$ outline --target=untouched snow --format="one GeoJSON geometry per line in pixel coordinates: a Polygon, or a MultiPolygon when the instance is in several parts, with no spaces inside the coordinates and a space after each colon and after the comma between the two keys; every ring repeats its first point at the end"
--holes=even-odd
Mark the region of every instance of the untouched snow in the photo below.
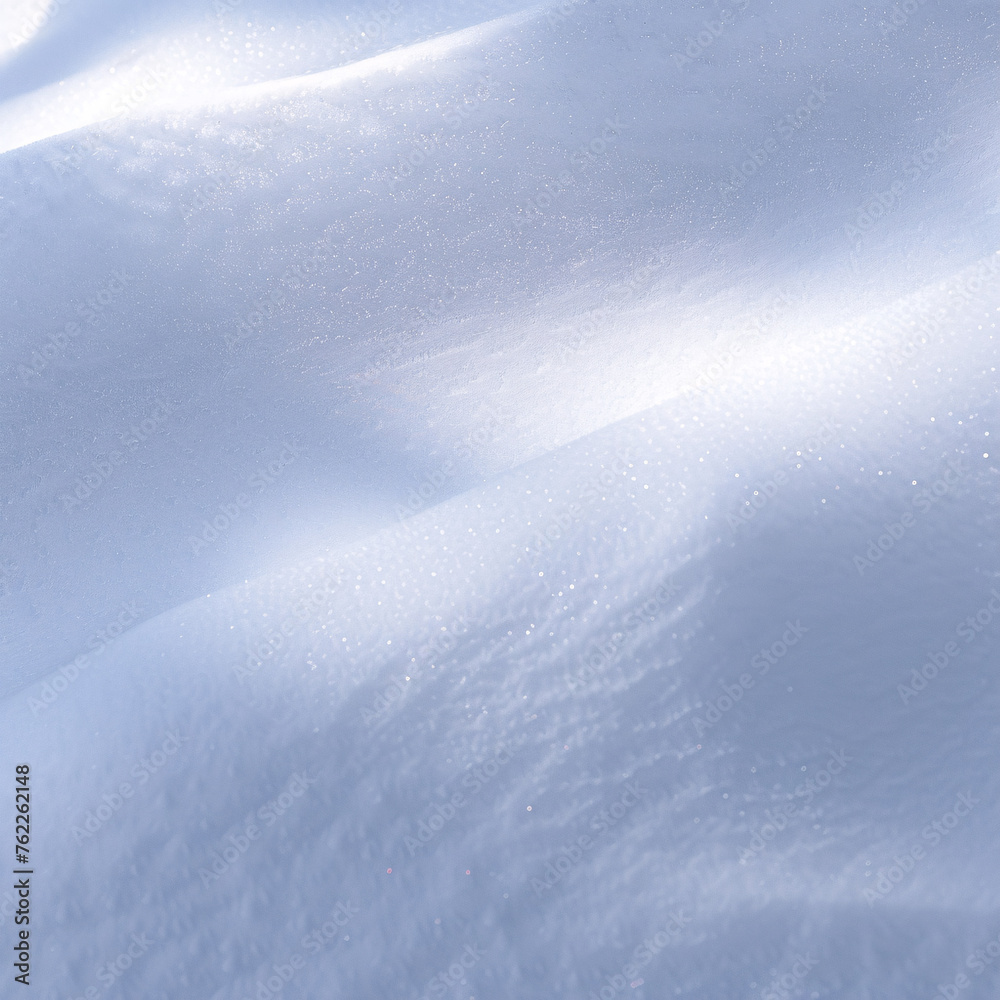
{"type": "MultiPolygon", "coordinates": [[[[755,1],[689,7],[581,2],[527,8],[490,3],[342,5],[72,2],[0,14],[0,254],[4,277],[0,716],[5,764],[32,764],[32,987],[39,998],[499,997],[990,997],[996,992],[1000,886],[991,855],[997,826],[998,597],[996,335],[1000,290],[996,7],[976,2],[873,7],[832,1],[800,13],[755,1]],[[49,18],[15,45],[25,11],[49,18]]],[[[9,891],[0,890],[4,942],[14,940],[9,891]]]]}

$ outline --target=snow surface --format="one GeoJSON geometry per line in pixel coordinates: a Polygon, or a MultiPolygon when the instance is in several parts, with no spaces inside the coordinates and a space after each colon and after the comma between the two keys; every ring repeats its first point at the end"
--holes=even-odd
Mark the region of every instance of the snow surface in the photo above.
{"type": "MultiPolygon", "coordinates": [[[[0,12],[0,243],[4,304],[0,569],[0,727],[5,773],[27,760],[33,771],[32,987],[37,998],[502,997],[993,997],[1000,979],[1000,882],[995,865],[1000,694],[995,678],[1000,581],[995,340],[1000,303],[1000,171],[996,5],[970,1],[869,6],[838,0],[792,10],[759,0],[684,6],[578,0],[526,8],[504,2],[386,2],[367,7],[302,2],[15,0],[0,12]]],[[[9,889],[0,889],[5,948],[13,939],[9,889]]],[[[0,996],[23,996],[5,971],[0,996]]]]}

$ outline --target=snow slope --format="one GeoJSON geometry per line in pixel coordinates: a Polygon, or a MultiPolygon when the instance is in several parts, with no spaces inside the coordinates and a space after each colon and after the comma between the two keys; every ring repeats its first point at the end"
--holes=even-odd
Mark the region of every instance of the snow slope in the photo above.
{"type": "Polygon", "coordinates": [[[394,8],[165,4],[152,13],[77,0],[6,57],[2,72],[4,341],[3,723],[5,760],[31,761],[35,791],[34,974],[40,996],[516,996],[929,996],[964,972],[963,996],[990,996],[992,966],[974,956],[1000,934],[991,834],[996,824],[996,503],[994,335],[1000,306],[995,11],[970,2],[898,12],[830,2],[801,15],[756,3],[683,9],[587,2],[529,9],[480,4],[394,8]],[[109,75],[148,90],[100,90],[109,75]]]}

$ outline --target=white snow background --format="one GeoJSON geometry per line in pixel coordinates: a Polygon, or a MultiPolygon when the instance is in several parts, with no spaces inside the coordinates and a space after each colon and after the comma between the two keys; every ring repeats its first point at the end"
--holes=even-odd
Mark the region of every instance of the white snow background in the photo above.
{"type": "MultiPolygon", "coordinates": [[[[496,998],[992,998],[1000,982],[1000,878],[997,861],[1000,724],[996,329],[1000,311],[1000,175],[997,5],[980,1],[656,4],[574,0],[558,5],[412,0],[356,4],[260,0],[8,0],[0,14],[0,371],[0,692],[5,817],[16,763],[32,764],[32,986],[25,992],[5,961],[0,995],[56,998],[496,998]]],[[[5,953],[14,941],[10,887],[0,897],[5,953]]]]}

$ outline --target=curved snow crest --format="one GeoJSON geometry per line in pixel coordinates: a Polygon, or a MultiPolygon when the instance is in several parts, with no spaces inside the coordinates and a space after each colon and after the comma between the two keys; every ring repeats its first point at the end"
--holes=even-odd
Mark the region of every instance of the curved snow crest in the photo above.
{"type": "Polygon", "coordinates": [[[589,2],[586,0],[573,0],[572,4],[538,4],[513,14],[503,16],[433,38],[419,41],[342,66],[323,71],[224,90],[218,96],[218,102],[235,104],[243,99],[256,100],[262,97],[282,97],[292,93],[303,93],[315,88],[331,88],[346,82],[370,77],[377,74],[399,74],[412,71],[423,65],[436,63],[467,49],[474,48],[495,39],[509,30],[536,21],[554,10],[567,17],[572,6],[589,2]]]}
{"type": "MultiPolygon", "coordinates": [[[[681,389],[651,386],[650,400],[667,397],[668,401],[646,413],[679,450],[701,448],[691,436],[699,426],[719,420],[720,408],[737,403],[758,415],[753,420],[761,440],[772,439],[779,426],[796,452],[810,454],[840,438],[851,419],[833,399],[836,387],[850,385],[876,399],[885,381],[896,379],[917,363],[926,368],[944,351],[957,352],[961,367],[970,363],[964,352],[972,346],[971,325],[978,315],[991,318],[1000,285],[1000,251],[966,267],[946,282],[938,282],[871,314],[812,333],[807,342],[794,330],[750,331],[743,343],[722,340],[716,349],[691,353],[681,389]],[[799,423],[799,431],[789,434],[798,394],[825,396],[820,418],[799,423]],[[777,380],[795,388],[784,400],[753,401],[754,387],[777,380]],[[675,416],[668,432],[662,414],[679,414],[688,409],[694,416],[675,416]],[[851,353],[843,352],[844,343],[851,343],[851,353]]],[[[630,445],[603,458],[608,464],[578,482],[563,484],[564,498],[549,515],[537,515],[525,539],[523,558],[532,564],[586,513],[586,501],[633,465],[646,449],[630,445]]],[[[435,494],[448,477],[437,469],[423,485],[428,487],[430,508],[412,516],[410,508],[396,503],[396,517],[408,517],[399,528],[387,528],[368,538],[366,545],[418,551],[440,524],[445,524],[478,495],[476,491],[446,500],[435,494]]],[[[124,631],[149,618],[149,612],[172,614],[197,604],[196,600],[166,613],[134,600],[124,600],[87,638],[73,658],[47,677],[48,691],[88,669],[124,631]]],[[[312,572],[325,588],[325,561],[315,568],[282,570],[251,585],[215,588],[216,599],[259,602],[263,593],[280,594],[284,588],[297,595],[312,572]]],[[[565,449],[587,455],[607,437],[643,423],[643,414],[629,417],[562,446],[559,451],[515,469],[509,476],[530,478],[565,449]]],[[[692,495],[676,465],[662,492],[674,514],[692,495]]],[[[730,526],[741,525],[756,511],[731,503],[724,515],[730,526]]],[[[767,472],[766,449],[753,460],[762,473],[767,472]]],[[[172,409],[159,406],[150,411],[166,421],[172,409]]],[[[324,543],[312,537],[305,547],[320,550],[324,543]]],[[[485,428],[496,430],[498,417],[494,412],[485,428]]],[[[785,458],[774,457],[770,461],[779,471],[785,458]]],[[[473,522],[467,522],[469,533],[479,537],[473,522]]],[[[209,544],[198,538],[194,544],[203,549],[209,544]]],[[[716,439],[714,452],[729,432],[716,439]]],[[[347,553],[330,557],[334,564],[347,553]]],[[[411,624],[423,613],[417,608],[411,624]]]]}
{"type": "Polygon", "coordinates": [[[468,491],[346,551],[210,596],[152,620],[109,646],[98,669],[82,673],[33,726],[25,692],[3,703],[4,731],[45,776],[42,797],[63,804],[35,847],[46,860],[38,906],[58,915],[51,937],[69,942],[50,980],[54,992],[79,988],[78,969],[109,963],[129,944],[122,927],[150,944],[128,970],[131,989],[173,995],[180,973],[200,976],[209,995],[251,997],[277,970],[296,968],[292,985],[303,997],[332,982],[341,993],[441,982],[458,961],[480,994],[564,997],[599,989],[635,968],[656,997],[664,985],[729,992],[789,976],[811,988],[858,989],[887,975],[877,955],[846,969],[837,961],[863,927],[911,955],[908,990],[983,944],[980,918],[998,909],[995,874],[968,864],[996,822],[995,748],[968,740],[1000,707],[985,681],[992,661],[986,629],[962,641],[961,673],[943,674],[915,700],[896,690],[969,614],[975,618],[996,582],[995,473],[989,460],[975,460],[983,428],[997,417],[987,348],[970,331],[995,312],[997,296],[980,298],[894,370],[878,343],[872,357],[844,359],[839,380],[819,400],[813,383],[793,384],[800,424],[763,428],[740,401],[747,425],[731,420],[733,400],[707,393],[698,406],[669,404],[601,431],[468,491]],[[862,574],[851,558],[907,510],[916,521],[862,574]],[[882,414],[880,386],[888,369],[907,374],[910,413],[882,414]],[[969,410],[946,420],[938,386],[923,375],[947,365],[969,410]],[[879,476],[879,456],[905,427],[908,452],[896,475],[879,476]],[[826,409],[834,436],[816,433],[817,409],[838,399],[845,383],[861,395],[826,409]],[[932,914],[964,912],[966,920],[937,922],[932,949],[912,943],[932,925],[932,914]],[[918,597],[938,580],[953,581],[930,615],[918,597]],[[938,497],[935,482],[951,460],[964,470],[938,497]],[[894,791],[901,781],[923,790],[901,803],[894,791]],[[739,512],[758,493],[767,500],[747,519],[739,512]]]}
{"type": "Polygon", "coordinates": [[[213,87],[188,78],[183,64],[175,65],[176,56],[166,47],[147,44],[145,52],[123,57],[111,71],[119,71],[108,88],[106,76],[97,71],[85,72],[10,102],[0,109],[5,138],[0,141],[0,153],[9,152],[42,141],[121,120],[155,117],[258,105],[262,99],[275,100],[336,87],[382,74],[396,76],[434,65],[464,51],[480,47],[515,28],[548,16],[563,20],[572,15],[574,7],[588,0],[568,0],[559,4],[541,4],[432,37],[411,42],[328,69],[233,86],[213,87]],[[66,103],[66,93],[79,91],[76,110],[71,106],[58,117],[58,108],[66,103]]]}

